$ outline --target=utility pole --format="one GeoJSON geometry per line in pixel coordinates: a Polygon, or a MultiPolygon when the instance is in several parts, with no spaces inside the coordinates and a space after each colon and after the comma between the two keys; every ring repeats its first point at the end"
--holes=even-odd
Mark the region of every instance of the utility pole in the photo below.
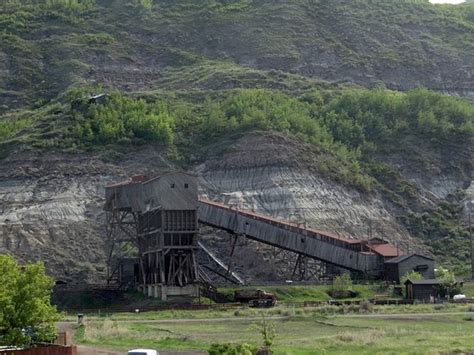
{"type": "Polygon", "coordinates": [[[471,277],[474,281],[474,241],[472,236],[471,221],[471,215],[474,204],[472,198],[473,197],[470,197],[470,201],[466,204],[468,216],[468,225],[469,237],[471,245],[471,277]]]}
{"type": "Polygon", "coordinates": [[[369,234],[369,240],[372,239],[372,223],[371,219],[368,220],[369,234]]]}
{"type": "Polygon", "coordinates": [[[469,235],[471,243],[471,273],[472,273],[471,277],[474,281],[474,241],[472,237],[471,222],[471,211],[469,208],[468,213],[468,221],[469,235]]]}

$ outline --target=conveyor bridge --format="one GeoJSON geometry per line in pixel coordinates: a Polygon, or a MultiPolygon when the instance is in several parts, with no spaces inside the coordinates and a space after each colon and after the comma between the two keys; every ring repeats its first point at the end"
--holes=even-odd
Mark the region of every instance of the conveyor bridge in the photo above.
{"type": "Polygon", "coordinates": [[[234,234],[243,235],[250,239],[300,254],[340,267],[374,276],[380,276],[383,269],[384,257],[370,250],[365,252],[360,240],[355,240],[339,237],[328,232],[324,232],[302,226],[249,211],[237,209],[224,204],[200,198],[199,202],[198,217],[201,223],[222,229],[234,234]]]}

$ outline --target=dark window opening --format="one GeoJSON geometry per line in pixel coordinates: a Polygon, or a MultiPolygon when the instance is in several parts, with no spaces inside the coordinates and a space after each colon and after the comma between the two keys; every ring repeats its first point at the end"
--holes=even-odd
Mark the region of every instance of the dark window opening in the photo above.
{"type": "Polygon", "coordinates": [[[184,189],[185,187],[187,189],[189,186],[186,182],[184,185],[184,189]]]}
{"type": "Polygon", "coordinates": [[[423,271],[428,270],[428,265],[418,265],[413,269],[416,271],[423,271]]]}
{"type": "Polygon", "coordinates": [[[175,184],[173,182],[171,185],[171,188],[175,188],[175,184]]]}

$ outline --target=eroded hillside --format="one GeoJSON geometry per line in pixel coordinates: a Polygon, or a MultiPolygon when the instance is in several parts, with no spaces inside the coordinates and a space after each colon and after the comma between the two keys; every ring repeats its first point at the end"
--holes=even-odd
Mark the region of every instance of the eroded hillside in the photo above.
{"type": "MultiPolygon", "coordinates": [[[[20,260],[44,260],[53,275],[64,280],[98,282],[105,273],[105,215],[102,209],[105,185],[139,173],[153,175],[174,166],[162,151],[149,148],[134,149],[129,152],[109,157],[98,154],[73,155],[61,153],[23,153],[13,154],[3,161],[0,171],[0,195],[2,202],[0,217],[0,251],[15,254],[20,260]]],[[[260,132],[245,136],[232,143],[223,154],[201,156],[202,160],[188,168],[200,177],[200,195],[264,213],[276,217],[336,232],[342,235],[363,238],[370,234],[387,239],[405,249],[429,251],[423,241],[412,236],[400,216],[400,207],[390,201],[381,189],[373,194],[363,193],[353,187],[349,187],[319,173],[314,161],[325,158],[310,146],[279,134],[260,132]]],[[[285,261],[275,251],[257,244],[240,241],[236,268],[249,279],[289,277],[283,274],[285,261]],[[272,265],[278,265],[278,273],[272,265]]],[[[228,254],[229,238],[227,234],[203,228],[203,241],[225,259],[228,254]]],[[[438,167],[450,182],[443,184],[444,178],[436,183],[451,194],[468,182],[440,165],[438,167]]],[[[417,187],[418,204],[427,204],[424,196],[431,195],[430,205],[444,200],[433,196],[433,192],[423,187],[433,180],[433,176],[426,176],[417,187]]]]}
{"type": "MultiPolygon", "coordinates": [[[[474,91],[474,2],[458,6],[434,6],[423,0],[401,2],[360,0],[316,0],[154,1],[116,0],[26,1],[9,0],[0,4],[0,252],[12,253],[22,260],[45,260],[50,271],[60,279],[99,282],[105,271],[103,193],[105,184],[141,173],[153,175],[173,167],[195,172],[200,178],[201,195],[351,237],[379,236],[399,244],[404,250],[423,250],[459,273],[466,273],[470,250],[466,213],[472,187],[474,107],[468,101],[474,91]],[[102,102],[89,101],[90,94],[107,93],[102,102]],[[419,89],[403,91],[423,85],[435,91],[419,89]]],[[[252,269],[252,278],[286,278],[274,270],[286,261],[260,245],[243,243],[238,270],[252,269]],[[257,255],[263,255],[261,264],[254,263],[257,255]]],[[[205,228],[205,243],[226,255],[228,235],[205,228]]]]}

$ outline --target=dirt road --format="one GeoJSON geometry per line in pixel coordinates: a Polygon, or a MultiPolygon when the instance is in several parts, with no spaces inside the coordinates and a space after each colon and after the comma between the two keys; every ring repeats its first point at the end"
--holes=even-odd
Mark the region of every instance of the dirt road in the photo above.
{"type": "MultiPolygon", "coordinates": [[[[80,345],[82,346],[78,346],[78,350],[77,354],[80,355],[125,355],[127,351],[120,351],[100,348],[88,346],[84,346],[80,345]]],[[[204,355],[208,353],[205,351],[159,351],[159,355],[204,355]]]]}

